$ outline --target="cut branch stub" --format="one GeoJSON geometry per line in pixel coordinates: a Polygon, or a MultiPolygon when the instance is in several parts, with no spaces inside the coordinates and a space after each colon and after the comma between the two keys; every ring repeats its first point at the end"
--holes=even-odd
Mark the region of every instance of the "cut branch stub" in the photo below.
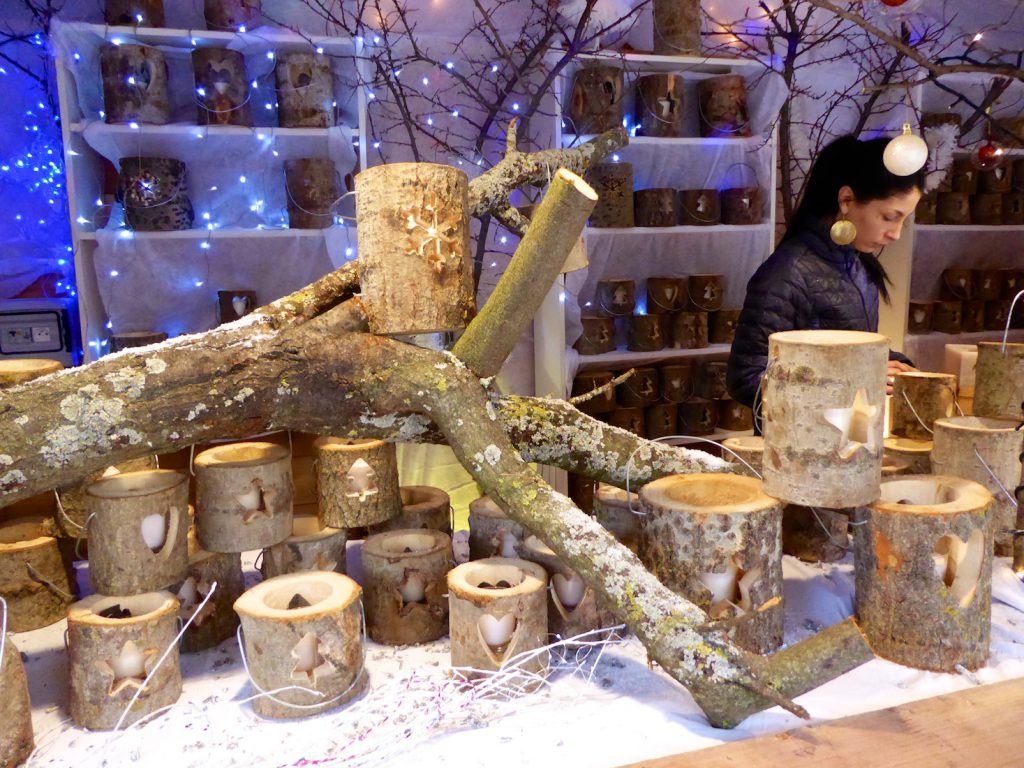
{"type": "Polygon", "coordinates": [[[380,440],[328,437],[315,440],[318,505],[318,513],[323,526],[346,529],[381,523],[397,515],[401,508],[401,495],[398,477],[395,445],[380,440]]]}
{"type": "Polygon", "coordinates": [[[881,484],[881,499],[862,513],[863,519],[855,528],[856,613],[869,642],[876,654],[908,666],[951,673],[958,664],[973,670],[984,664],[989,651],[992,544],[988,513],[992,495],[978,483],[948,476],[912,475],[887,481],[881,484]]]}
{"type": "Polygon", "coordinates": [[[376,334],[405,335],[462,330],[474,313],[473,264],[469,235],[468,178],[464,172],[449,166],[425,163],[391,163],[364,170],[356,176],[357,232],[360,246],[359,271],[362,296],[371,331],[376,334]]]}

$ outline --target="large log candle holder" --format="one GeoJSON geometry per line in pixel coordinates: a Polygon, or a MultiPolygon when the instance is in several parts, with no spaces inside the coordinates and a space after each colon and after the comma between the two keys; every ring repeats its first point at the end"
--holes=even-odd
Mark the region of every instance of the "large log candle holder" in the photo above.
{"type": "Polygon", "coordinates": [[[279,125],[283,128],[297,128],[301,127],[328,128],[334,125],[334,108],[333,75],[329,58],[311,53],[293,52],[278,55],[275,71],[277,91],[279,125]]]}
{"type": "Polygon", "coordinates": [[[197,121],[199,125],[233,125],[249,127],[253,125],[250,103],[249,79],[246,72],[244,57],[241,52],[219,47],[201,47],[192,51],[192,63],[196,87],[197,121]]]}
{"type": "Polygon", "coordinates": [[[401,505],[401,496],[398,478],[395,444],[373,439],[354,439],[324,436],[315,441],[318,506],[321,523],[327,527],[344,529],[372,525],[386,521],[399,513],[401,505]]]}
{"type": "Polygon", "coordinates": [[[162,52],[155,47],[131,44],[110,45],[101,46],[100,55],[103,88],[104,118],[108,124],[143,123],[162,125],[170,122],[170,108],[167,65],[162,52]]]}

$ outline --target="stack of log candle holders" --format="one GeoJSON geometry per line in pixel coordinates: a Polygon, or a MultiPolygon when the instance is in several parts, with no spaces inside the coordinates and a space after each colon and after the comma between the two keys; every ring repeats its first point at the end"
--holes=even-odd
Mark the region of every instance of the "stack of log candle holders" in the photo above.
{"type": "Polygon", "coordinates": [[[978,169],[969,157],[955,157],[949,171],[937,190],[922,197],[915,213],[916,224],[974,225],[991,226],[1024,224],[1024,158],[1005,162],[993,169],[978,169]]]}
{"type": "MultiPolygon", "coordinates": [[[[934,332],[950,334],[1003,330],[1006,326],[1013,298],[1024,288],[1024,270],[1012,266],[982,269],[948,268],[942,274],[938,299],[934,301],[911,301],[909,305],[908,333],[919,334],[934,332]]],[[[1010,323],[1012,328],[1024,328],[1024,311],[1019,302],[1010,323]]]]}

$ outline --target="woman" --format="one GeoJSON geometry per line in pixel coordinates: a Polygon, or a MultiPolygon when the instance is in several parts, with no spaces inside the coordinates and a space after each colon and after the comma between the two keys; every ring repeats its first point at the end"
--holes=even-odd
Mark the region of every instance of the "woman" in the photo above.
{"type": "MultiPolygon", "coordinates": [[[[862,141],[845,135],[824,148],[813,165],[801,202],[781,243],[750,279],[728,366],[728,388],[732,397],[752,408],[766,367],[769,335],[779,331],[821,329],[877,332],[879,293],[888,303],[887,274],[877,258],[883,247],[899,239],[905,219],[914,211],[924,188],[924,170],[908,176],[895,176],[883,166],[883,153],[889,138],[862,141]]],[[[890,351],[889,383],[896,372],[914,370],[905,356],[890,351]]]]}

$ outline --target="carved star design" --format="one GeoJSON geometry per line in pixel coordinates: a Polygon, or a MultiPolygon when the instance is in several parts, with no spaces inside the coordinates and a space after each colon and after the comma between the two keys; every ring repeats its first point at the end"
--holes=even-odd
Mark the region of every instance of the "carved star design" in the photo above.
{"type": "Polygon", "coordinates": [[[868,404],[865,389],[858,389],[853,402],[849,407],[828,409],[823,412],[824,419],[841,433],[841,442],[838,452],[839,457],[844,460],[849,460],[860,450],[865,450],[874,455],[878,454],[881,430],[877,429],[882,417],[882,407],[868,404]]]}
{"type": "Polygon", "coordinates": [[[458,260],[461,256],[461,240],[458,233],[458,224],[454,218],[448,220],[443,217],[441,210],[441,204],[435,192],[425,194],[422,204],[405,213],[405,228],[408,234],[406,249],[407,254],[425,257],[434,271],[440,274],[447,262],[458,260]]]}
{"type": "Polygon", "coordinates": [[[252,490],[235,496],[236,500],[245,511],[243,518],[243,523],[248,523],[257,518],[261,517],[272,518],[272,512],[269,507],[277,492],[272,491],[265,491],[259,479],[255,478],[251,481],[252,490]]]}
{"type": "Polygon", "coordinates": [[[101,662],[102,667],[112,675],[112,680],[108,695],[113,696],[130,687],[140,688],[148,675],[147,671],[159,649],[151,648],[141,649],[131,640],[127,640],[118,655],[101,662]],[[136,664],[141,656],[141,669],[139,673],[128,674],[121,676],[117,667],[136,664]]]}

